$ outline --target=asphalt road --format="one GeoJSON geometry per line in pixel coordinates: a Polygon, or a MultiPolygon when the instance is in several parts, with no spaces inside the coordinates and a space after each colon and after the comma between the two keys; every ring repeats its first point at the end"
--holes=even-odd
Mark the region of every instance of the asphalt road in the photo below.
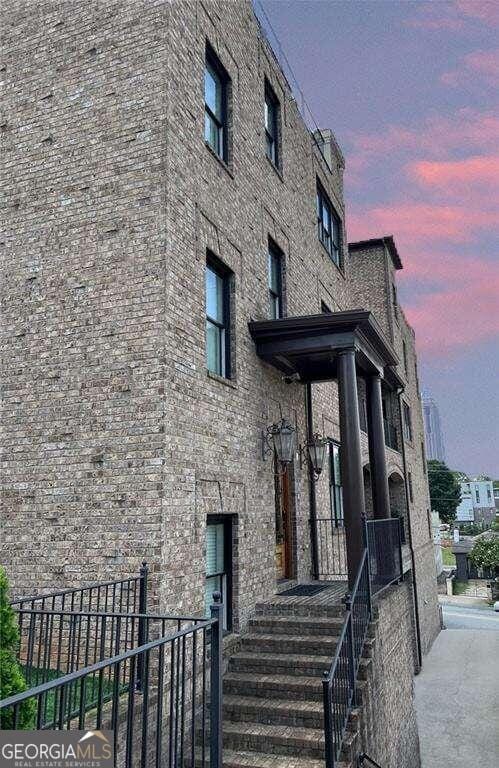
{"type": "Polygon", "coordinates": [[[451,605],[446,604],[442,605],[444,624],[448,629],[491,630],[499,631],[499,612],[494,612],[491,608],[470,607],[459,605],[451,605]]]}

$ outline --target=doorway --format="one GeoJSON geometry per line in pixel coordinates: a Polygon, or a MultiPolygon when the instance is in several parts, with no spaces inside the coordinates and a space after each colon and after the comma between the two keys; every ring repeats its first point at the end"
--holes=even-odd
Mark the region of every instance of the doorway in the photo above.
{"type": "Polygon", "coordinates": [[[284,470],[280,473],[275,475],[275,516],[276,532],[275,555],[276,578],[279,580],[292,578],[293,574],[293,559],[292,555],[293,549],[292,526],[291,493],[291,487],[290,468],[286,464],[284,470]]]}

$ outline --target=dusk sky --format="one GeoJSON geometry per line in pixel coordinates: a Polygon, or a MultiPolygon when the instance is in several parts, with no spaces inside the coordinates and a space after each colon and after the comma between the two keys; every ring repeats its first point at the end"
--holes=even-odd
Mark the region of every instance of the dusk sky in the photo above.
{"type": "Polygon", "coordinates": [[[457,0],[437,2],[355,2],[266,0],[262,3],[318,125],[333,130],[346,156],[347,229],[349,241],[393,233],[405,268],[399,276],[399,294],[416,333],[422,386],[429,389],[440,408],[449,466],[472,474],[483,473],[499,478],[499,260],[498,245],[499,223],[499,2],[457,0]]]}

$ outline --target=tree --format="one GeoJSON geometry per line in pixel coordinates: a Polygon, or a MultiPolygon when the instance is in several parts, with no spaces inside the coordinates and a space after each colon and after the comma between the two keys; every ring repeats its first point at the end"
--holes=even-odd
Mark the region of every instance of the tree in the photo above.
{"type": "Polygon", "coordinates": [[[469,556],[473,563],[478,567],[489,570],[494,570],[499,569],[499,536],[492,536],[488,538],[482,537],[476,541],[471,551],[469,556]]]}
{"type": "MultiPolygon", "coordinates": [[[[0,566],[0,700],[25,691],[27,687],[17,657],[20,639],[17,619],[14,611],[8,601],[8,581],[4,568],[0,566]]],[[[35,704],[33,698],[25,701],[20,705],[17,729],[30,729],[34,727],[35,704]]],[[[0,711],[0,726],[2,730],[13,729],[13,709],[7,708],[0,711]]]]}
{"type": "Polygon", "coordinates": [[[455,519],[457,508],[461,500],[461,493],[459,484],[451,470],[447,467],[445,463],[435,460],[430,460],[428,463],[428,472],[430,493],[430,497],[432,509],[438,513],[442,522],[451,525],[455,519]]]}

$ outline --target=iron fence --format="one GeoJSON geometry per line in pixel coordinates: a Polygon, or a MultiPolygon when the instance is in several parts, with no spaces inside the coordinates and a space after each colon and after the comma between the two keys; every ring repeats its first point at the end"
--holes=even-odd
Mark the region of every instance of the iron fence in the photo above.
{"type": "Polygon", "coordinates": [[[369,561],[369,567],[371,582],[371,593],[375,595],[393,583],[401,579],[403,572],[401,537],[401,526],[399,517],[381,519],[365,520],[365,532],[369,561]]]}
{"type": "Polygon", "coordinates": [[[348,576],[348,572],[345,531],[345,527],[336,525],[332,517],[330,516],[325,518],[320,518],[316,519],[317,533],[318,567],[318,577],[324,579],[340,579],[345,580],[348,576]]]}
{"type": "Polygon", "coordinates": [[[346,615],[332,662],[329,670],[324,673],[323,684],[324,725],[325,741],[325,758],[326,768],[333,768],[340,758],[343,739],[352,707],[356,705],[356,680],[365,641],[372,613],[368,551],[365,548],[352,592],[345,597],[346,615]]]}
{"type": "Polygon", "coordinates": [[[102,612],[135,613],[145,614],[147,610],[148,566],[144,560],[138,575],[119,580],[98,582],[81,587],[67,589],[18,598],[10,602],[15,609],[22,609],[62,611],[85,611],[98,613],[102,612]]]}
{"type": "MultiPolygon", "coordinates": [[[[98,656],[107,653],[108,638],[114,643],[127,624],[135,623],[137,639],[140,618],[146,618],[147,632],[156,629],[159,637],[132,648],[117,647],[118,653],[109,658],[93,659],[89,665],[73,669],[60,677],[56,677],[0,702],[0,711],[3,727],[18,728],[23,709],[29,701],[33,702],[33,722],[27,726],[40,730],[51,729],[112,729],[117,764],[126,768],[181,768],[198,766],[214,768],[221,768],[222,744],[222,643],[223,607],[219,593],[215,593],[210,619],[186,619],[166,617],[121,616],[114,634],[107,634],[103,627],[114,615],[92,617],[87,613],[80,613],[71,618],[62,613],[63,623],[68,620],[67,630],[73,639],[84,628],[97,633],[98,656]],[[177,622],[176,628],[170,632],[172,620],[177,622]]],[[[43,615],[43,640],[52,617],[61,616],[60,612],[22,611],[40,627],[43,615]]]]}

